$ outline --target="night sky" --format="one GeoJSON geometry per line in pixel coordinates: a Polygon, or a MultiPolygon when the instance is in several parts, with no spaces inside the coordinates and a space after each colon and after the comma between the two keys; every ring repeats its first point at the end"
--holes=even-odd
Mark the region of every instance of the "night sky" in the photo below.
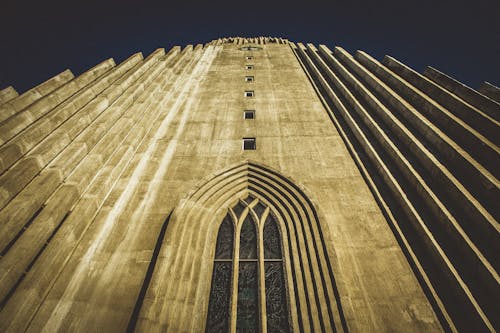
{"type": "Polygon", "coordinates": [[[123,1],[68,0],[64,2],[44,1],[1,0],[0,9],[0,89],[11,85],[21,93],[68,68],[76,75],[107,58],[113,57],[117,63],[140,50],[146,56],[158,47],[170,48],[175,45],[202,43],[224,36],[271,36],[287,38],[292,41],[341,46],[351,52],[360,49],[379,59],[388,54],[419,71],[430,65],[475,88],[484,80],[499,86],[500,82],[500,0],[475,0],[471,1],[451,0],[402,0],[314,1],[310,0],[292,1],[253,0],[209,1],[170,0],[158,1],[123,1]]]}

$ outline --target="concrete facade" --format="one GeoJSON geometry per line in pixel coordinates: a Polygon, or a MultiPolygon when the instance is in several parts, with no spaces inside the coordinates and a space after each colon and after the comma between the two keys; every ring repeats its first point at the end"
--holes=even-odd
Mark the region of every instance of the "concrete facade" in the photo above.
{"type": "MultiPolygon", "coordinates": [[[[117,66],[111,58],[77,77],[68,70],[19,96],[12,87],[0,91],[0,332],[202,332],[206,327],[217,230],[229,209],[250,194],[278,215],[283,245],[291,331],[385,332],[484,331],[498,330],[498,207],[498,102],[476,90],[456,86],[456,81],[431,68],[423,76],[388,56],[382,63],[359,51],[354,57],[338,47],[333,52],[323,46],[295,44],[282,38],[223,38],[207,44],[169,50],[158,49],[146,58],[137,53],[117,66]],[[243,150],[243,138],[256,138],[256,150],[243,150]],[[244,119],[244,110],[255,110],[255,119],[244,119]]],[[[236,304],[232,305],[232,332],[235,328],[236,304]]],[[[260,329],[266,331],[265,316],[260,329]]]]}

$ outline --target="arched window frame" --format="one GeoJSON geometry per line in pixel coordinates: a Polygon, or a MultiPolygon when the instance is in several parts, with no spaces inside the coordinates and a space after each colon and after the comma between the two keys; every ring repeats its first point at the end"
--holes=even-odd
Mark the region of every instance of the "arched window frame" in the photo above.
{"type": "MultiPolygon", "coordinates": [[[[257,256],[258,292],[259,314],[259,331],[267,333],[266,293],[265,282],[265,262],[282,262],[283,284],[287,313],[287,318],[289,331],[292,331],[291,315],[293,310],[291,306],[291,297],[293,301],[293,296],[290,292],[291,278],[291,269],[289,261],[285,259],[289,256],[288,247],[284,245],[287,240],[287,233],[284,222],[278,214],[271,209],[272,205],[264,199],[251,194],[244,197],[246,199],[239,199],[227,209],[227,213],[231,218],[234,230],[233,237],[232,271],[230,312],[230,332],[236,332],[237,327],[238,285],[239,265],[241,261],[246,261],[249,259],[240,259],[240,246],[241,230],[244,222],[249,214],[256,231],[257,245],[257,256]],[[278,228],[279,240],[281,255],[281,259],[266,259],[264,251],[264,229],[266,221],[269,215],[272,215],[274,222],[278,228]],[[257,214],[253,208],[260,203],[265,207],[260,217],[257,214]],[[244,208],[238,216],[234,209],[240,203],[244,208]],[[253,199],[249,202],[245,201],[249,197],[253,199]]],[[[217,229],[216,240],[225,215],[217,229]]],[[[214,262],[219,260],[214,258],[214,262]]]]}

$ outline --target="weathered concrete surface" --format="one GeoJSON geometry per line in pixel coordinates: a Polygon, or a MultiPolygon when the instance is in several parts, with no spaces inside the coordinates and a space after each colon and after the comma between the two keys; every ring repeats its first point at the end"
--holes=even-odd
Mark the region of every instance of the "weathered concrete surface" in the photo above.
{"type": "Polygon", "coordinates": [[[0,105],[0,122],[15,114],[29,105],[33,103],[39,99],[47,95],[51,92],[55,90],[74,78],[74,76],[71,71],[67,70],[50,79],[27,91],[21,95],[11,99],[7,103],[0,105]]]}
{"type": "Polygon", "coordinates": [[[0,90],[0,105],[2,105],[7,102],[18,96],[18,92],[11,86],[10,86],[0,90]]]}
{"type": "Polygon", "coordinates": [[[426,77],[443,87],[467,102],[482,110],[497,121],[500,121],[500,104],[496,101],[489,98],[449,76],[430,66],[428,66],[423,73],[426,77]]]}
{"type": "Polygon", "coordinates": [[[485,81],[481,85],[478,90],[479,92],[488,97],[499,103],[500,103],[500,89],[496,86],[490,83],[485,81]]]}
{"type": "MultiPolygon", "coordinates": [[[[413,266],[419,271],[427,291],[432,296],[446,326],[455,329],[481,331],[491,331],[497,324],[496,309],[498,305],[499,279],[497,272],[497,253],[500,242],[498,224],[495,219],[498,212],[494,205],[490,205],[491,216],[484,208],[490,200],[498,199],[498,180],[492,175],[492,185],[488,188],[495,192],[485,196],[475,194],[463,201],[450,192],[456,186],[463,189],[455,193],[461,195],[466,194],[462,186],[478,181],[470,173],[452,186],[440,182],[459,176],[458,170],[451,173],[445,169],[457,167],[447,160],[450,156],[439,155],[439,148],[426,149],[434,143],[424,141],[431,136],[433,124],[427,129],[421,126],[422,121],[428,121],[403,96],[397,94],[366,69],[361,66],[346,52],[338,47],[332,52],[322,45],[318,52],[312,44],[307,47],[299,43],[298,47],[294,47],[325,103],[332,120],[341,131],[343,137],[375,194],[387,214],[388,219],[407,250],[413,266]],[[465,216],[472,212],[465,207],[471,204],[478,204],[479,210],[487,214],[488,218],[480,228],[480,223],[467,226],[468,220],[465,216]],[[483,237],[473,236],[485,226],[483,237]],[[440,168],[445,174],[436,172],[440,168]]],[[[398,89],[405,83],[401,81],[392,86],[398,89]]],[[[373,70],[373,66],[364,62],[365,66],[373,70]]],[[[477,160],[469,160],[480,166],[477,160]]],[[[475,217],[470,221],[479,222],[475,217]]],[[[415,91],[410,98],[419,93],[415,91]]]]}
{"type": "MultiPolygon", "coordinates": [[[[227,203],[247,193],[249,185],[242,185],[220,205],[198,207],[200,219],[181,220],[182,210],[192,193],[217,174],[248,162],[275,170],[304,191],[318,213],[319,229],[299,236],[311,239],[320,232],[326,241],[326,254],[317,253],[318,262],[330,260],[336,282],[330,286],[339,294],[329,301],[336,305],[334,326],[342,331],[341,311],[349,332],[418,332],[442,331],[441,325],[366,181],[289,44],[283,39],[257,38],[250,40],[235,38],[218,40],[206,45],[172,50],[167,54],[161,49],[145,59],[133,58],[126,68],[106,63],[80,84],[67,88],[75,79],[36,102],[1,126],[6,129],[0,159],[14,158],[3,168],[1,202],[6,205],[0,212],[2,255],[0,262],[1,297],[0,331],[56,332],[89,331],[123,332],[130,328],[139,331],[201,331],[205,325],[212,272],[213,241],[220,212],[227,211],[227,203]],[[57,116],[70,92],[86,98],[62,118],[57,116]],[[242,151],[243,137],[256,137],[257,150],[242,151]],[[255,120],[243,120],[243,110],[256,110],[255,120]],[[170,213],[177,207],[162,239],[162,230],[170,213]],[[22,142],[16,151],[6,149],[8,142],[22,142]],[[240,50],[247,45],[258,46],[260,50],[240,50]],[[255,91],[255,97],[244,97],[245,90],[255,91]],[[244,82],[247,75],[255,76],[253,82],[244,82]],[[54,119],[45,126],[40,125],[52,115],[54,119]],[[30,133],[30,141],[23,140],[23,132],[30,133]],[[158,244],[161,250],[152,256],[158,244]],[[144,285],[146,275],[151,282],[144,285]]],[[[305,320],[314,321],[323,308],[318,305],[305,320]]],[[[323,274],[315,267],[309,267],[311,274],[323,274]]],[[[309,277],[304,282],[309,289],[314,288],[309,277]]],[[[293,247],[289,255],[300,256],[293,247]]],[[[308,246],[303,243],[298,246],[305,252],[308,246]]],[[[288,266],[287,276],[294,275],[288,266]]]]}

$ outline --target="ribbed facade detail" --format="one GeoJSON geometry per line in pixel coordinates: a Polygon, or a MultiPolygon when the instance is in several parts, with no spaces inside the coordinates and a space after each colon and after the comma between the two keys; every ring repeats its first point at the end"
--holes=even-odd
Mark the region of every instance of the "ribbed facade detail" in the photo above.
{"type": "Polygon", "coordinates": [[[332,51],[325,46],[304,45],[299,43],[293,47],[323,99],[332,119],[350,148],[394,230],[435,305],[451,329],[462,331],[487,331],[499,326],[496,314],[500,295],[498,270],[500,247],[499,234],[498,185],[499,157],[498,118],[500,107],[497,103],[430,67],[422,75],[389,56],[381,63],[360,50],[353,56],[338,46],[332,51]]]}
{"type": "MultiPolygon", "coordinates": [[[[209,308],[217,233],[225,215],[249,196],[255,201],[243,204],[243,208],[261,202],[274,215],[282,236],[283,290],[288,307],[286,332],[492,332],[499,329],[500,288],[499,267],[500,88],[486,82],[475,90],[429,66],[421,74],[388,55],[380,61],[359,50],[353,56],[340,47],[295,43],[276,37],[226,37],[201,45],[158,49],[145,58],[138,52],[117,65],[111,58],[76,76],[68,69],[20,95],[12,86],[0,90],[0,332],[167,332],[205,332],[209,308]]],[[[258,282],[260,331],[267,332],[265,279],[263,271],[258,282]]],[[[228,309],[230,332],[236,332],[238,305],[233,302],[228,309]]],[[[227,292],[236,300],[237,286],[227,292]]]]}

